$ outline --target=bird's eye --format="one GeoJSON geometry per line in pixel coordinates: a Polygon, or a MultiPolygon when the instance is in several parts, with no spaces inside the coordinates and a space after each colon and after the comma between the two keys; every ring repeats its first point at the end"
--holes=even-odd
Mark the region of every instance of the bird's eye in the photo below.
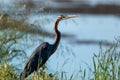
{"type": "Polygon", "coordinates": [[[64,15],[60,15],[61,18],[64,18],[64,15]]]}

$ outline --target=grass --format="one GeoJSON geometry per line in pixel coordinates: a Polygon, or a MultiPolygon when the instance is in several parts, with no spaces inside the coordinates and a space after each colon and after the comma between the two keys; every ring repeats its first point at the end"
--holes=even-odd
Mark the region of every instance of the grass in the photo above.
{"type": "Polygon", "coordinates": [[[3,64],[0,64],[0,80],[18,80],[18,75],[16,75],[16,72],[14,67],[5,63],[1,63],[3,64]]]}
{"type": "Polygon", "coordinates": [[[120,52],[119,45],[120,47],[119,42],[117,42],[115,46],[108,49],[106,49],[103,53],[103,51],[101,48],[99,54],[97,55],[94,54],[93,58],[93,62],[94,68],[93,67],[94,71],[94,75],[93,73],[94,77],[94,80],[119,80],[120,78],[120,52]]]}

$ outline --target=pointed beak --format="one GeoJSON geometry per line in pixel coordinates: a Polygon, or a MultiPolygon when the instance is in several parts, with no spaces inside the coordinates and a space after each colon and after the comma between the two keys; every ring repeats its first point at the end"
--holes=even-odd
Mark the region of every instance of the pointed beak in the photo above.
{"type": "Polygon", "coordinates": [[[78,17],[75,15],[69,15],[64,17],[66,18],[66,19],[78,17]]]}

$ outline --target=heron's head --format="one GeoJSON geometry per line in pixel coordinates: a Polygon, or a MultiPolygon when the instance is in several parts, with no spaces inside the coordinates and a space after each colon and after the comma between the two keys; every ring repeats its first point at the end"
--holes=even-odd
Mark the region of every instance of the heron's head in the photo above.
{"type": "Polygon", "coordinates": [[[63,20],[73,18],[78,17],[75,15],[62,15],[58,16],[59,21],[60,20],[63,20]]]}

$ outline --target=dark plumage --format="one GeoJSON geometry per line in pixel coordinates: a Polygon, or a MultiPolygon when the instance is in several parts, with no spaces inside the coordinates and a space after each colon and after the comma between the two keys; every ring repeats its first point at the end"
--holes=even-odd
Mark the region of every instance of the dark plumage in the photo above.
{"type": "Polygon", "coordinates": [[[36,71],[46,63],[46,62],[49,58],[56,50],[59,44],[61,38],[61,34],[58,30],[57,26],[60,20],[71,18],[74,18],[76,16],[65,16],[61,15],[63,16],[59,16],[55,22],[54,28],[55,34],[56,32],[56,37],[55,41],[52,45],[47,42],[43,42],[40,46],[38,46],[34,52],[32,54],[28,60],[25,66],[23,71],[20,75],[20,80],[21,80],[27,77],[32,73],[35,71],[36,71]]]}
{"type": "Polygon", "coordinates": [[[26,77],[35,71],[37,71],[42,65],[43,67],[43,64],[47,61],[51,54],[50,53],[52,50],[53,45],[49,45],[49,43],[45,42],[44,42],[39,46],[38,46],[34,52],[32,54],[28,60],[23,71],[20,76],[21,78],[24,77],[22,78],[26,77]]]}

